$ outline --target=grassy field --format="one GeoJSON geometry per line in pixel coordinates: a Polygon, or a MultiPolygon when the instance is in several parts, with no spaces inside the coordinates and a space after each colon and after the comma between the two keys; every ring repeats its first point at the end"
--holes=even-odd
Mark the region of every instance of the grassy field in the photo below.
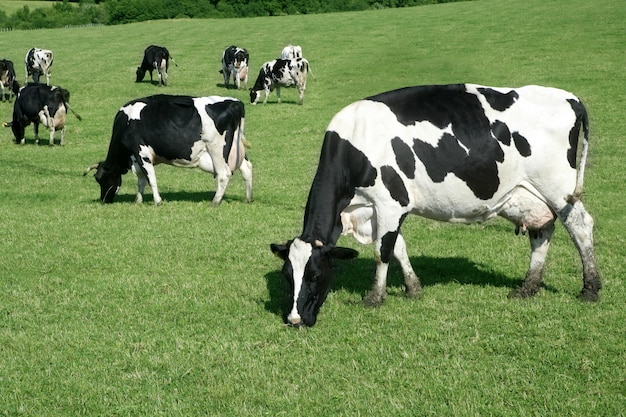
{"type": "MultiPolygon", "coordinates": [[[[14,145],[10,129],[0,129],[0,416],[198,416],[202,415],[411,416],[621,416],[626,402],[625,222],[624,191],[625,122],[626,6],[622,0],[531,0],[525,1],[485,0],[414,8],[353,13],[232,20],[170,20],[106,27],[3,33],[0,37],[0,56],[14,60],[20,82],[24,82],[23,57],[32,45],[55,51],[51,82],[71,90],[71,105],[84,119],[69,118],[65,147],[34,144],[32,127],[27,128],[26,146],[14,145]],[[338,265],[338,281],[323,308],[316,327],[299,331],[283,326],[281,262],[270,254],[269,244],[297,236],[325,128],[333,114],[352,101],[382,91],[409,85],[471,81],[494,86],[548,85],[571,90],[587,104],[591,122],[591,152],[583,200],[596,221],[596,248],[604,286],[599,303],[585,304],[575,299],[582,285],[580,260],[564,229],[559,224],[548,259],[545,289],[533,300],[508,300],[506,294],[520,284],[528,264],[529,244],[505,220],[470,226],[437,223],[414,217],[406,220],[404,230],[412,263],[425,285],[421,299],[404,299],[401,273],[394,263],[389,272],[389,296],[382,308],[366,309],[360,302],[375,273],[372,249],[345,237],[339,243],[362,251],[358,258],[338,265]],[[210,206],[216,180],[202,172],[157,166],[160,191],[167,203],[155,208],[148,192],[143,205],[133,204],[137,180],[128,173],[114,205],[100,205],[98,184],[82,170],[105,157],[114,113],[128,100],[157,93],[236,96],[248,102],[247,91],[225,90],[219,71],[222,50],[233,43],[250,49],[252,69],[277,56],[286,43],[301,44],[317,79],[309,82],[304,105],[298,107],[296,90],[285,90],[280,106],[273,93],[267,105],[247,106],[246,126],[255,173],[255,203],[245,204],[241,174],[234,175],[221,206],[210,206]],[[151,43],[167,46],[178,64],[170,69],[170,85],[164,88],[133,81],[144,48],[151,43]]],[[[0,102],[0,120],[11,120],[12,105],[0,102]]]]}

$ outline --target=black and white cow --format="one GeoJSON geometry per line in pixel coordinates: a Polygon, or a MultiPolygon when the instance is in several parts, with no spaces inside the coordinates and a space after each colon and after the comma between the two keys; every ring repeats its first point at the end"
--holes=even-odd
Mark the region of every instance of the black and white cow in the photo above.
{"type": "Polygon", "coordinates": [[[281,87],[297,87],[299,94],[299,104],[303,104],[304,94],[306,87],[307,75],[309,68],[309,62],[303,58],[295,59],[277,59],[264,63],[260,70],[258,77],[253,87],[250,91],[250,98],[253,105],[259,101],[262,91],[265,91],[264,105],[266,102],[270,92],[276,89],[278,102],[281,103],[280,90],[281,87]]]}
{"type": "Polygon", "coordinates": [[[38,48],[31,48],[27,53],[25,59],[26,79],[25,83],[28,83],[28,78],[30,75],[35,83],[39,83],[40,76],[43,74],[46,78],[46,84],[50,85],[50,67],[52,66],[54,58],[52,51],[38,48]]]}
{"type": "Polygon", "coordinates": [[[271,250],[285,261],[283,271],[292,289],[289,298],[288,324],[313,326],[332,283],[331,259],[356,257],[356,251],[335,246],[340,234],[352,235],[362,244],[373,243],[377,265],[374,283],[364,302],[378,306],[385,298],[388,265],[393,255],[400,262],[408,296],[415,296],[421,289],[420,281],[411,266],[400,228],[407,214],[414,214],[441,221],[464,223],[482,222],[500,215],[529,233],[531,249],[530,267],[522,286],[510,294],[516,297],[529,297],[538,292],[542,282],[542,271],[557,217],[561,220],[580,253],[583,267],[583,288],[580,295],[583,300],[597,301],[601,283],[594,257],[593,220],[580,201],[585,163],[588,150],[588,118],[584,106],[574,95],[558,89],[530,86],[513,89],[462,84],[412,87],[384,93],[353,103],[336,114],[327,128],[318,167],[307,201],[302,234],[285,244],[271,244],[271,250]],[[576,163],[580,129],[584,132],[578,167],[576,163]]]}
{"type": "Polygon", "coordinates": [[[301,46],[297,45],[292,45],[290,44],[283,48],[281,52],[281,58],[284,59],[292,59],[301,58],[303,57],[302,50],[301,46]]]}
{"type": "Polygon", "coordinates": [[[232,45],[223,51],[222,62],[222,72],[226,88],[229,88],[230,78],[232,76],[234,83],[238,89],[241,89],[241,84],[242,80],[246,89],[247,88],[248,76],[249,52],[245,49],[232,45]]]}
{"type": "Polygon", "coordinates": [[[12,96],[17,96],[20,87],[18,81],[17,81],[13,63],[12,61],[3,58],[0,62],[0,86],[1,94],[0,101],[4,101],[5,97],[5,89],[8,89],[8,101],[11,101],[12,96]]]}
{"type": "Polygon", "coordinates": [[[246,157],[244,130],[244,104],[235,98],[213,96],[196,98],[187,96],[157,95],[130,101],[120,108],[114,119],[111,140],[106,160],[90,166],[85,173],[92,169],[97,169],[95,177],[101,188],[100,200],[104,203],[112,203],[121,184],[123,175],[131,168],[138,178],[137,204],[143,201],[142,194],[147,183],[151,186],[155,204],[160,204],[162,199],[158,191],[154,166],[163,163],[179,167],[197,167],[216,176],[218,185],[212,204],[220,204],[230,177],[236,168],[240,170],[245,184],[247,202],[252,201],[252,164],[246,157]]]}
{"type": "Polygon", "coordinates": [[[41,124],[49,130],[49,144],[54,146],[54,141],[55,131],[61,130],[61,135],[60,144],[64,145],[65,130],[66,122],[66,116],[69,109],[69,102],[70,94],[68,90],[60,87],[30,83],[20,89],[14,104],[13,118],[11,122],[2,124],[6,127],[11,127],[15,138],[15,142],[23,145],[25,142],[25,129],[29,124],[34,123],[35,142],[39,144],[39,124],[41,124]]]}
{"type": "Polygon", "coordinates": [[[154,45],[150,45],[145,50],[143,59],[141,64],[136,71],[136,82],[141,82],[144,78],[147,70],[150,74],[150,80],[153,81],[153,71],[156,70],[158,77],[158,85],[163,86],[167,85],[170,55],[168,50],[164,47],[154,45]]]}

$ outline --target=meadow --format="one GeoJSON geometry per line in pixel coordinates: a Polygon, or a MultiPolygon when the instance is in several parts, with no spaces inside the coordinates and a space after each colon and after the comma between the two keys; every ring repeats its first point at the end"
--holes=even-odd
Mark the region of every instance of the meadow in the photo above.
{"type": "MultiPolygon", "coordinates": [[[[217,415],[392,416],[621,416],[626,410],[626,324],[624,170],[625,136],[626,6],[622,0],[530,0],[526,1],[484,0],[410,8],[334,14],[222,20],[168,20],[104,27],[5,32],[0,35],[0,56],[13,60],[21,84],[24,80],[23,57],[33,45],[55,51],[51,82],[71,91],[71,104],[84,120],[69,115],[65,146],[35,145],[32,127],[27,127],[25,146],[14,145],[10,129],[0,129],[0,416],[212,416],[217,415]],[[563,226],[557,225],[544,276],[546,287],[532,300],[510,300],[506,294],[521,283],[528,265],[529,241],[503,220],[468,226],[439,223],[410,216],[403,226],[411,261],[424,286],[420,299],[405,299],[400,268],[392,262],[387,301],[378,309],[365,308],[361,302],[375,273],[372,249],[343,236],[338,244],[360,250],[359,258],[337,264],[337,282],[321,311],[316,327],[299,330],[283,326],[281,262],[270,253],[269,244],[292,238],[300,233],[304,207],[327,123],[345,104],[376,93],[410,85],[470,82],[496,86],[547,85],[570,90],[587,104],[591,126],[591,148],[583,201],[595,220],[596,252],[604,286],[598,303],[583,303],[576,298],[582,286],[580,259],[563,226]],[[234,174],[220,207],[209,204],[216,187],[214,177],[198,171],[158,165],[159,190],[167,202],[156,208],[147,190],[142,206],[135,204],[136,178],[127,173],[115,204],[102,205],[93,175],[82,176],[85,167],[106,157],[114,113],[128,100],[158,93],[235,96],[246,102],[246,135],[255,177],[255,202],[246,205],[240,173],[234,174]],[[287,43],[300,44],[317,80],[310,79],[303,106],[297,105],[297,91],[284,89],[280,105],[274,92],[266,105],[250,106],[248,91],[226,90],[219,72],[222,50],[233,43],[251,51],[251,85],[261,64],[277,56],[287,43]],[[150,44],[166,45],[174,58],[167,88],[133,81],[145,47],[150,44]]],[[[0,102],[0,121],[11,120],[12,104],[0,102]]]]}

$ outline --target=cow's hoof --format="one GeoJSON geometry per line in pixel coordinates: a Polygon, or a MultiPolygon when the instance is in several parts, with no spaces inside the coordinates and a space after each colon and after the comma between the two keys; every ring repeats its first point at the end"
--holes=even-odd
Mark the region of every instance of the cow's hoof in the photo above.
{"type": "Polygon", "coordinates": [[[539,290],[539,288],[527,288],[522,286],[522,287],[513,290],[508,294],[508,298],[530,298],[537,294],[539,290]]]}
{"type": "Polygon", "coordinates": [[[378,307],[383,304],[384,301],[386,297],[386,294],[381,294],[377,292],[371,291],[363,298],[363,302],[366,307],[371,307],[373,308],[378,307]]]}
{"type": "Polygon", "coordinates": [[[584,288],[583,289],[579,295],[578,298],[583,301],[588,302],[597,302],[599,299],[599,292],[584,288]]]}

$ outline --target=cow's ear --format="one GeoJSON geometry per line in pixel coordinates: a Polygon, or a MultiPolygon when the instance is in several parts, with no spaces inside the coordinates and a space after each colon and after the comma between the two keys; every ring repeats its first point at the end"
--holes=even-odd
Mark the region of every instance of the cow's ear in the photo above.
{"type": "Polygon", "coordinates": [[[286,260],[288,255],[288,245],[286,244],[277,244],[273,243],[269,246],[274,255],[281,258],[281,259],[286,260]]]}
{"type": "Polygon", "coordinates": [[[356,258],[358,255],[358,251],[355,250],[350,248],[338,247],[333,247],[330,252],[330,255],[332,258],[346,260],[356,258]]]}

